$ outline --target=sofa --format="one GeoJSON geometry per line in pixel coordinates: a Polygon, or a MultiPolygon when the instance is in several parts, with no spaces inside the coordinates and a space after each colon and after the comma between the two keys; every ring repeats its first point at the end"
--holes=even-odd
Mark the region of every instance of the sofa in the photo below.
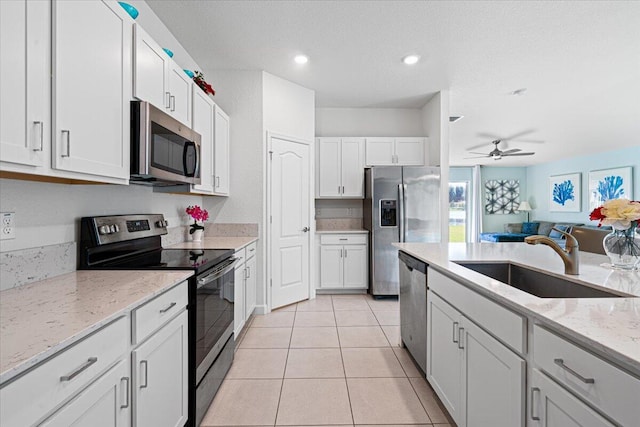
{"type": "Polygon", "coordinates": [[[564,236],[551,228],[555,227],[566,232],[570,232],[572,228],[584,224],[566,223],[560,223],[549,221],[534,221],[536,222],[513,223],[505,224],[503,232],[480,233],[480,240],[486,242],[523,242],[526,237],[532,235],[545,235],[552,239],[562,247],[565,246],[564,236]]]}

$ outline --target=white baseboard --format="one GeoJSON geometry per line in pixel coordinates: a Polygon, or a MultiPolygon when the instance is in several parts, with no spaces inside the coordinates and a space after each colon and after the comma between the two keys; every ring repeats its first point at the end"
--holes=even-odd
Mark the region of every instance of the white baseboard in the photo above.
{"type": "Polygon", "coordinates": [[[268,313],[269,312],[267,309],[266,305],[256,305],[256,306],[253,312],[254,315],[263,315],[268,313]]]}

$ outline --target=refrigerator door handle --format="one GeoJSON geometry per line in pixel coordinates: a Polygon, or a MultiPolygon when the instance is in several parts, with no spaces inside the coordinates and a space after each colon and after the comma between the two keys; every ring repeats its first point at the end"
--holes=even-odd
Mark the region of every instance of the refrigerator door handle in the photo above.
{"type": "Polygon", "coordinates": [[[404,209],[404,184],[398,184],[398,192],[399,198],[398,202],[399,212],[399,216],[398,220],[399,224],[399,242],[405,242],[405,225],[404,218],[405,214],[404,209]]]}

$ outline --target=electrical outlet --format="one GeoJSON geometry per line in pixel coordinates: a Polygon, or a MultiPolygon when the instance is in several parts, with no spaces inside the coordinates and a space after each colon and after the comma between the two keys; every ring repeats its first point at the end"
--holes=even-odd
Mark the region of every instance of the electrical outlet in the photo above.
{"type": "Polygon", "coordinates": [[[0,214],[1,220],[0,224],[1,228],[0,236],[0,240],[4,240],[15,239],[15,225],[14,227],[15,213],[13,212],[2,212],[0,214]]]}

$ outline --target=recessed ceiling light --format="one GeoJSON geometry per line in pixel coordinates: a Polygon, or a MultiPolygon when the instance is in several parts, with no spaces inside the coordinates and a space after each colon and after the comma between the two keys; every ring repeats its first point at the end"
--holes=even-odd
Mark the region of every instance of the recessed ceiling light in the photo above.
{"type": "Polygon", "coordinates": [[[524,95],[527,90],[527,88],[521,88],[516,90],[515,90],[511,92],[511,95],[516,96],[520,96],[524,95]]]}
{"type": "Polygon", "coordinates": [[[456,122],[462,119],[465,116],[459,115],[461,116],[450,116],[449,118],[449,122],[452,123],[456,122]]]}
{"type": "Polygon", "coordinates": [[[294,61],[298,64],[306,64],[309,60],[308,56],[300,54],[301,55],[297,55],[294,57],[294,61]]]}
{"type": "Polygon", "coordinates": [[[415,55],[406,55],[402,60],[404,64],[409,65],[413,65],[417,63],[419,61],[420,57],[421,56],[415,55]]]}

